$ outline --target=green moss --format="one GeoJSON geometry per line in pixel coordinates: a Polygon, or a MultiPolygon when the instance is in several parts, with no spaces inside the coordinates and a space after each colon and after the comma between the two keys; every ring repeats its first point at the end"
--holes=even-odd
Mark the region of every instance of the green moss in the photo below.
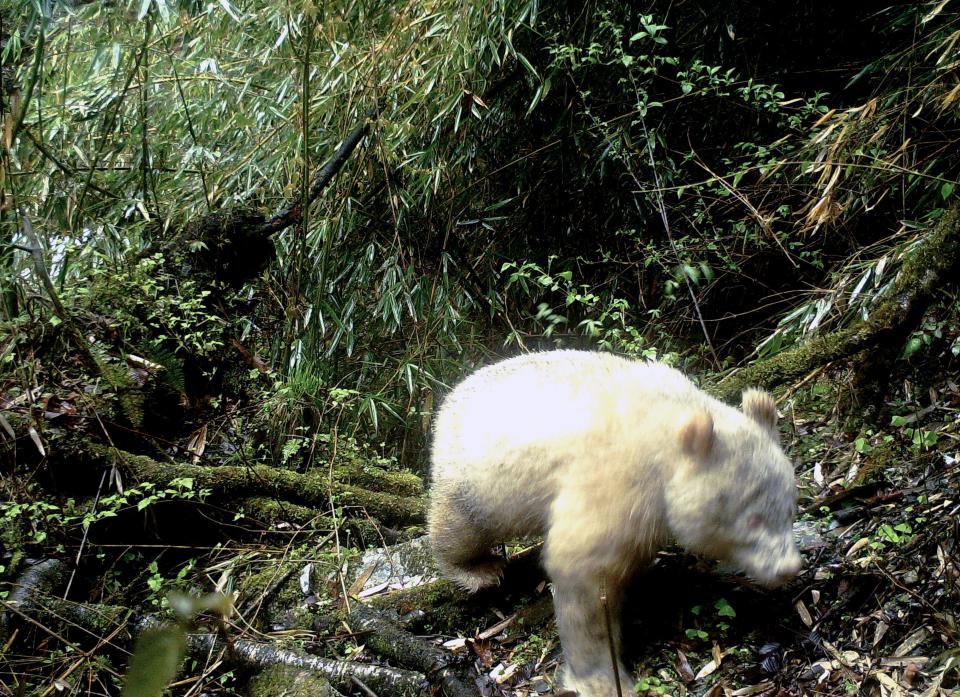
{"type": "Polygon", "coordinates": [[[903,461],[903,457],[898,446],[893,443],[882,442],[873,447],[861,465],[854,480],[851,482],[851,486],[858,486],[883,480],[885,471],[891,468],[899,468],[903,461]]]}
{"type": "Polygon", "coordinates": [[[734,400],[745,387],[756,386],[768,388],[800,379],[817,367],[839,359],[848,358],[879,343],[900,341],[919,319],[920,315],[933,298],[940,283],[950,275],[960,256],[960,204],[954,204],[904,262],[893,285],[872,312],[869,320],[835,332],[815,337],[766,360],[756,362],[737,372],[732,373],[708,390],[721,399],[734,400]]]}
{"type": "Polygon", "coordinates": [[[367,603],[375,608],[396,610],[401,616],[416,610],[423,610],[427,616],[417,624],[427,628],[433,632],[456,634],[470,626],[485,612],[486,608],[478,605],[463,591],[447,580],[441,579],[430,583],[372,598],[367,603]]]}
{"type": "Polygon", "coordinates": [[[258,608],[258,620],[267,626],[276,624],[291,628],[311,629],[315,622],[315,612],[304,605],[304,595],[300,585],[300,575],[308,563],[312,564],[310,587],[317,600],[317,604],[322,607],[332,605],[330,590],[339,590],[336,583],[330,584],[331,579],[336,579],[336,570],[344,563],[350,564],[360,552],[344,547],[338,556],[334,551],[323,551],[308,543],[287,551],[285,558],[295,561],[274,560],[267,558],[257,560],[258,568],[250,573],[242,574],[238,586],[238,608],[258,608]]]}
{"type": "Polygon", "coordinates": [[[332,529],[332,525],[328,517],[323,515],[315,508],[278,500],[274,498],[256,496],[252,496],[243,500],[239,506],[247,517],[265,524],[270,525],[280,522],[284,522],[299,526],[309,525],[316,530],[326,531],[332,529]]]}
{"type": "Polygon", "coordinates": [[[326,697],[336,694],[326,679],[314,673],[290,666],[280,665],[274,665],[261,671],[248,681],[246,692],[249,697],[326,697]]]}
{"type": "Polygon", "coordinates": [[[362,512],[392,526],[421,522],[425,516],[425,498],[419,490],[415,496],[394,494],[392,479],[381,483],[387,493],[340,482],[336,478],[331,482],[325,472],[316,471],[305,474],[264,465],[211,467],[179,463],[161,462],[145,456],[135,455],[76,438],[71,446],[64,447],[60,455],[82,460],[96,459],[99,464],[108,463],[115,464],[138,481],[168,482],[176,478],[191,478],[196,489],[208,489],[214,497],[241,497],[248,494],[259,495],[268,489],[278,496],[294,502],[327,508],[331,499],[346,512],[362,512]]]}

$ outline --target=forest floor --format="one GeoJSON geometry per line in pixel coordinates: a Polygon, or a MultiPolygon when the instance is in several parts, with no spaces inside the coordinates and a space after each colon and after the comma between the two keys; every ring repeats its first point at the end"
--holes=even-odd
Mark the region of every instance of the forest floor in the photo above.
{"type": "MultiPolygon", "coordinates": [[[[654,694],[704,694],[711,697],[794,694],[960,695],[960,655],[957,610],[960,606],[960,469],[957,449],[960,396],[955,375],[895,406],[890,429],[849,437],[837,433],[836,421],[812,388],[813,400],[799,401],[797,413],[787,413],[788,449],[799,463],[801,513],[798,528],[807,566],[797,579],[784,588],[762,592],[741,578],[708,573],[707,563],[669,551],[662,553],[654,567],[637,581],[630,595],[625,632],[628,656],[637,667],[638,691],[654,694]]],[[[554,641],[515,628],[500,641],[481,642],[475,661],[490,681],[514,686],[503,694],[534,694],[559,657],[554,641]]],[[[823,398],[833,391],[823,386],[823,398]]]]}
{"type": "MultiPolygon", "coordinates": [[[[221,591],[234,596],[234,617],[218,629],[189,628],[195,633],[173,694],[230,694],[244,686],[254,696],[290,691],[299,674],[263,681],[268,666],[283,664],[325,672],[340,693],[369,690],[381,697],[418,691],[426,681],[443,694],[524,697],[555,692],[562,663],[548,581],[538,565],[538,545],[506,548],[513,559],[500,587],[469,596],[436,577],[421,528],[405,524],[394,530],[344,511],[276,502],[272,508],[204,473],[219,468],[195,466],[196,481],[127,487],[123,506],[102,496],[98,509],[119,511],[119,525],[106,518],[96,523],[67,604],[57,600],[63,592],[21,579],[34,595],[3,614],[4,639],[0,691],[16,695],[19,684],[45,695],[52,689],[90,690],[92,684],[119,685],[125,668],[115,643],[146,617],[169,616],[167,590],[221,591]],[[149,512],[155,544],[106,542],[129,539],[131,511],[140,501],[149,512]],[[273,518],[257,531],[242,509],[224,517],[241,500],[273,518]],[[337,672],[352,664],[365,668],[346,679],[337,672]],[[214,525],[197,525],[195,508],[214,525]],[[171,515],[194,523],[172,526],[171,515]]],[[[842,432],[836,410],[835,376],[824,375],[781,396],[781,432],[799,473],[800,513],[796,529],[807,566],[792,583],[772,591],[760,590],[744,577],[674,549],[665,550],[629,590],[624,625],[625,652],[641,693],[738,697],[757,695],[917,695],[928,697],[960,694],[960,649],[957,610],[960,605],[960,470],[958,450],[959,376],[934,372],[922,387],[903,379],[886,405],[891,425],[855,433],[842,432]]],[[[362,469],[349,462],[330,469],[354,482],[337,484],[345,501],[367,485],[386,484],[398,500],[418,500],[419,479],[411,473],[390,472],[384,459],[362,469]]],[[[4,509],[5,530],[35,514],[44,477],[35,469],[36,482],[21,485],[21,503],[4,509]]],[[[88,423],[62,399],[48,396],[46,419],[88,423]]],[[[34,538],[30,547],[67,568],[78,547],[56,551],[34,538]]],[[[269,484],[285,496],[314,496],[300,479],[269,484]]],[[[371,450],[343,441],[339,457],[371,457],[371,450]]],[[[183,464],[171,474],[188,475],[192,465],[183,464]]],[[[82,471],[86,461],[76,455],[73,467],[82,471]]]]}
{"type": "MultiPolygon", "coordinates": [[[[754,695],[960,695],[960,656],[957,612],[960,602],[958,423],[960,399],[956,376],[944,376],[939,385],[919,389],[904,381],[901,401],[887,405],[893,414],[890,428],[853,435],[838,433],[837,419],[830,408],[834,388],[825,381],[792,395],[782,423],[788,450],[799,464],[800,514],[796,529],[807,565],[789,585],[772,591],[761,590],[740,575],[675,550],[662,551],[652,568],[635,580],[628,597],[624,631],[628,665],[635,666],[639,693],[739,697],[754,695]]],[[[537,569],[537,547],[508,549],[517,558],[500,587],[468,597],[436,579],[427,558],[397,559],[403,552],[357,559],[346,578],[355,602],[373,602],[418,636],[456,655],[456,671],[485,695],[526,696],[553,693],[562,662],[546,577],[537,569]],[[397,571],[391,580],[375,574],[376,559],[397,571]]],[[[361,638],[349,637],[354,659],[366,652],[361,638]]]]}

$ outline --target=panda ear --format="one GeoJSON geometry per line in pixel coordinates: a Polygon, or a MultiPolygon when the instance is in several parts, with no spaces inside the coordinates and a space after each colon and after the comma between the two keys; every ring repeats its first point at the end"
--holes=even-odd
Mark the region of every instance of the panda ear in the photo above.
{"type": "Polygon", "coordinates": [[[750,388],[743,391],[742,396],[742,410],[744,414],[768,430],[776,432],[777,418],[778,420],[776,405],[772,395],[766,391],[754,388],[750,388]]]}
{"type": "Polygon", "coordinates": [[[682,423],[679,430],[679,440],[683,452],[696,460],[698,464],[706,461],[709,457],[713,448],[714,440],[714,425],[712,417],[706,411],[695,411],[687,416],[682,423]]]}

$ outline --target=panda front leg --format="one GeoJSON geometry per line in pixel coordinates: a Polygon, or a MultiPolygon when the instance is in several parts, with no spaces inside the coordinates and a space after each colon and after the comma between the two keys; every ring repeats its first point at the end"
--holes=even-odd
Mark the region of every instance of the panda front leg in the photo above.
{"type": "Polygon", "coordinates": [[[544,565],[554,585],[554,600],[558,630],[566,663],[565,686],[575,690],[583,697],[614,697],[632,695],[633,678],[621,660],[621,607],[624,583],[631,567],[631,550],[619,549],[616,540],[599,526],[585,523],[569,516],[564,520],[553,520],[545,542],[544,565]]]}

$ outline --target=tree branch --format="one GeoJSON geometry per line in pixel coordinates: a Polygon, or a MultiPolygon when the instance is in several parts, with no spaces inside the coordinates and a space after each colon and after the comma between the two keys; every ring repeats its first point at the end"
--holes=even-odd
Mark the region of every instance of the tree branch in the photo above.
{"type": "Polygon", "coordinates": [[[849,357],[883,342],[890,344],[903,341],[906,336],[918,323],[943,283],[953,281],[955,272],[960,263],[960,204],[954,203],[905,260],[894,282],[867,320],[846,328],[816,337],[765,360],[758,361],[723,378],[710,392],[722,399],[734,399],[745,387],[756,386],[770,388],[799,379],[821,365],[849,357]]]}
{"type": "MultiPolygon", "coordinates": [[[[327,162],[315,174],[308,191],[306,205],[312,203],[326,186],[341,169],[360,142],[368,134],[370,122],[376,118],[378,112],[374,109],[369,112],[364,120],[351,131],[327,162]]],[[[264,234],[272,234],[299,222],[303,215],[303,201],[299,198],[284,209],[265,222],[260,230],[264,234]]]]}

